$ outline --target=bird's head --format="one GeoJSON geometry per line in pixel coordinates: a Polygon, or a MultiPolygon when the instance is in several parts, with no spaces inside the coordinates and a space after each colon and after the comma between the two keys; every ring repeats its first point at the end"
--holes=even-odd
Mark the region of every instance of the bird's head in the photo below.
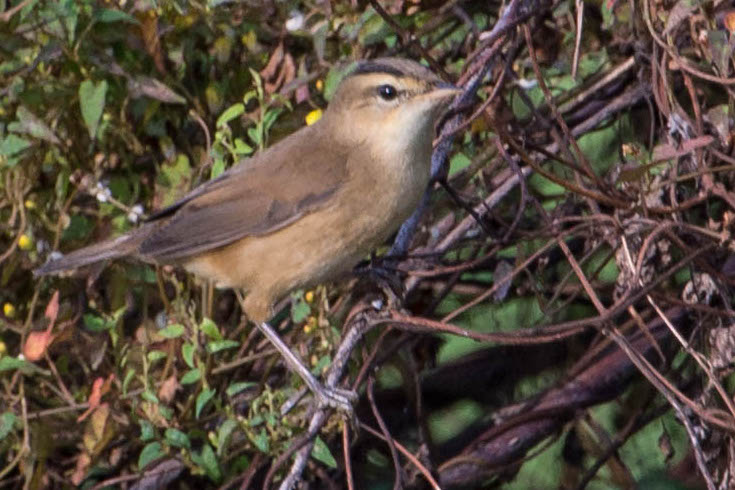
{"type": "Polygon", "coordinates": [[[410,145],[420,143],[431,144],[434,124],[451,97],[459,93],[459,89],[443,81],[429,69],[411,60],[396,58],[380,58],[373,60],[360,62],[340,83],[325,115],[325,119],[338,128],[337,132],[352,140],[389,144],[398,140],[410,145]]]}

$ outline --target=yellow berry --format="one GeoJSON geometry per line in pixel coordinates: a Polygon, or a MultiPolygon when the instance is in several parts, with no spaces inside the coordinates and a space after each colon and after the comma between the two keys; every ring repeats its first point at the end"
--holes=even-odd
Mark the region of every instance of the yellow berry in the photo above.
{"type": "Polygon", "coordinates": [[[316,89],[320,92],[322,92],[324,87],[324,83],[323,80],[319,79],[318,79],[315,84],[316,89]]]}
{"type": "Polygon", "coordinates": [[[32,240],[28,235],[24,234],[23,234],[19,237],[18,244],[19,248],[26,251],[32,249],[33,245],[33,241],[32,240]]]}
{"type": "Polygon", "coordinates": [[[0,357],[1,357],[7,353],[7,348],[6,344],[2,341],[0,339],[0,357]]]}
{"type": "Polygon", "coordinates": [[[317,318],[312,315],[308,317],[306,322],[303,328],[304,328],[304,332],[308,334],[315,330],[318,324],[317,318]]]}
{"type": "Polygon", "coordinates": [[[16,310],[13,304],[6,302],[3,306],[3,312],[5,316],[9,318],[13,318],[16,314],[16,310]]]}
{"type": "Polygon", "coordinates": [[[33,200],[29,199],[26,199],[24,203],[25,208],[31,210],[36,208],[36,204],[33,200]]]}
{"type": "Polygon", "coordinates": [[[305,301],[308,303],[309,303],[313,302],[314,298],[314,292],[312,291],[307,291],[304,296],[305,301]]]}
{"type": "Polygon", "coordinates": [[[322,116],[323,111],[321,109],[317,109],[308,113],[305,119],[307,125],[311,125],[317,122],[322,116]]]}

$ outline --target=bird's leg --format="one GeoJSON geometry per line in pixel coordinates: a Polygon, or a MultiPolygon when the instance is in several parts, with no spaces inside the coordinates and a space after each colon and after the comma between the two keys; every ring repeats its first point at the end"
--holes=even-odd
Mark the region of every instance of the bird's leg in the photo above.
{"type": "Polygon", "coordinates": [[[290,369],[298,374],[317,398],[321,405],[327,405],[338,409],[350,414],[352,413],[352,404],[357,398],[356,392],[345,390],[339,388],[326,386],[319,382],[299,358],[285,343],[271,326],[265,322],[261,323],[256,323],[259,329],[277,349],[286,361],[290,369]]]}

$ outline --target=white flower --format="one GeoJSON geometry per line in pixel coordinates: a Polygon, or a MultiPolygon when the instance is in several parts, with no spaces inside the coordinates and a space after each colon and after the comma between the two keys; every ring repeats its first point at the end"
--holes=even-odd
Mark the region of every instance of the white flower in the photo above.
{"type": "Polygon", "coordinates": [[[303,13],[296,10],[291,12],[289,18],[285,24],[286,29],[290,32],[297,31],[302,29],[304,25],[305,17],[303,13]]]}
{"type": "Polygon", "coordinates": [[[98,182],[96,187],[93,192],[96,198],[99,202],[107,202],[111,196],[111,192],[109,188],[105,187],[102,183],[98,182]]]}
{"type": "Polygon", "coordinates": [[[137,223],[139,219],[142,215],[143,213],[143,209],[142,205],[138,204],[136,204],[131,208],[129,214],[128,212],[127,219],[132,223],[137,223]]]}

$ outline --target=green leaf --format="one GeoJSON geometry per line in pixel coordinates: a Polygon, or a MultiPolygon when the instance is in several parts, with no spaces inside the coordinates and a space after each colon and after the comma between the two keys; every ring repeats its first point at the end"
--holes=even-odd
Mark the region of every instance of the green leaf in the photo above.
{"type": "Polygon", "coordinates": [[[153,461],[163,456],[165,453],[162,449],[161,443],[156,441],[148,444],[144,447],[139,456],[138,465],[138,469],[142,470],[149,464],[153,461]]]}
{"type": "Polygon", "coordinates": [[[239,155],[248,155],[253,153],[254,149],[240,138],[236,138],[234,141],[235,153],[239,155]]]}
{"type": "Polygon", "coordinates": [[[303,298],[303,291],[300,290],[293,293],[292,297],[291,318],[294,323],[299,323],[305,320],[309,315],[311,311],[310,307],[303,298]]]}
{"type": "Polygon", "coordinates": [[[263,427],[256,436],[251,439],[253,443],[257,449],[264,453],[269,453],[269,440],[266,432],[263,427]]]}
{"type": "Polygon", "coordinates": [[[203,332],[211,339],[216,340],[222,340],[223,338],[217,326],[212,320],[208,318],[204,318],[199,328],[203,332]]]}
{"type": "Polygon", "coordinates": [[[217,434],[217,455],[220,456],[223,454],[226,444],[227,440],[232,432],[238,425],[237,421],[232,419],[228,419],[222,423],[218,429],[217,434]]]}
{"type": "Polygon", "coordinates": [[[159,400],[158,399],[154,393],[148,389],[146,389],[141,395],[142,399],[154,404],[159,404],[159,400]]]}
{"type": "Polygon", "coordinates": [[[34,369],[34,365],[26,361],[15,357],[9,356],[5,356],[0,359],[0,372],[6,371],[15,370],[19,369],[25,372],[30,371],[34,369]]]}
{"type": "Polygon", "coordinates": [[[141,430],[140,440],[144,442],[152,440],[155,436],[155,429],[152,423],[146,420],[140,420],[139,422],[141,430]]]}
{"type": "Polygon", "coordinates": [[[139,24],[138,20],[134,17],[127,13],[120,10],[103,8],[95,12],[93,20],[99,22],[103,23],[126,22],[135,24],[139,24]]]}
{"type": "Polygon", "coordinates": [[[450,176],[468,167],[472,162],[472,161],[468,156],[463,153],[459,152],[454,155],[450,160],[450,164],[449,173],[450,176]]]}
{"type": "Polygon", "coordinates": [[[267,111],[263,119],[263,123],[264,131],[267,132],[270,130],[277,120],[279,116],[282,112],[282,109],[278,108],[274,108],[267,111]]]}
{"type": "Polygon", "coordinates": [[[231,397],[244,390],[253,386],[257,386],[257,383],[249,381],[242,382],[237,382],[230,385],[228,387],[226,390],[226,394],[231,397]]]}
{"type": "Polygon", "coordinates": [[[356,62],[341,68],[336,66],[332,67],[327,74],[324,81],[324,88],[323,93],[326,100],[330,101],[334,95],[339,84],[346,75],[356,66],[356,62]]]}
{"type": "Polygon", "coordinates": [[[168,339],[177,338],[181,336],[185,333],[185,327],[180,324],[172,324],[159,331],[160,335],[168,339]]]}
{"type": "Polygon", "coordinates": [[[166,352],[159,350],[153,350],[149,352],[148,352],[147,356],[148,362],[152,363],[158,360],[166,358],[167,356],[166,352]]]}
{"type": "Polygon", "coordinates": [[[207,344],[207,348],[208,352],[213,353],[219,352],[219,351],[227,349],[239,347],[240,343],[236,341],[232,340],[221,340],[219,341],[212,341],[207,344]]]}
{"type": "Polygon", "coordinates": [[[122,386],[124,395],[125,394],[127,394],[127,391],[129,384],[133,379],[136,373],[136,371],[132,368],[128,368],[125,375],[122,386]]]}
{"type": "Polygon", "coordinates": [[[247,133],[250,138],[256,145],[260,146],[262,138],[261,133],[258,128],[259,127],[254,126],[247,128],[247,133]]]}
{"type": "Polygon", "coordinates": [[[14,134],[8,134],[0,143],[0,156],[10,157],[17,154],[31,146],[31,142],[14,134]]]}
{"type": "Polygon", "coordinates": [[[230,121],[238,117],[243,114],[245,110],[245,106],[241,103],[238,103],[231,106],[222,113],[217,120],[216,125],[218,128],[224,126],[230,121]]]}
{"type": "Polygon", "coordinates": [[[214,395],[217,391],[213,389],[206,389],[201,391],[197,397],[195,405],[195,417],[198,419],[203,408],[214,395]]]}
{"type": "MultiPolygon", "coordinates": [[[[0,418],[0,442],[7,437],[13,429],[15,422],[17,418],[15,414],[11,412],[4,412],[0,418]]],[[[231,421],[229,420],[224,423],[231,421]]]]}
{"type": "Polygon", "coordinates": [[[90,80],[86,80],[80,84],[79,91],[79,96],[82,116],[91,138],[95,139],[97,135],[97,131],[100,119],[104,110],[107,87],[107,82],[104,80],[96,84],[90,80]]]}
{"type": "Polygon", "coordinates": [[[311,455],[316,460],[320,461],[329,467],[335,469],[337,468],[337,463],[325,442],[317,435],[314,446],[312,450],[311,455]]]}
{"type": "Polygon", "coordinates": [[[185,362],[192,370],[195,366],[194,360],[195,346],[189,343],[182,344],[182,356],[185,362]]]}
{"type": "Polygon", "coordinates": [[[225,171],[225,162],[223,158],[216,158],[211,168],[210,175],[210,179],[214,179],[220,175],[225,171]]]}
{"type": "Polygon", "coordinates": [[[62,241],[73,240],[84,240],[89,234],[93,228],[93,225],[89,219],[84,216],[73,214],[69,224],[64,230],[62,234],[62,241]]]}
{"type": "Polygon", "coordinates": [[[182,385],[192,384],[198,382],[201,378],[201,372],[197,367],[186,372],[182,377],[180,381],[182,385]]]}
{"type": "Polygon", "coordinates": [[[165,436],[166,442],[175,447],[184,448],[190,448],[191,446],[190,441],[188,435],[181,431],[177,429],[173,428],[167,428],[165,432],[165,436]]]}
{"type": "Polygon", "coordinates": [[[217,458],[217,457],[212,448],[209,444],[204,444],[200,453],[191,453],[192,460],[198,465],[204,468],[205,471],[210,479],[216,482],[221,481],[222,475],[217,458]]]}

